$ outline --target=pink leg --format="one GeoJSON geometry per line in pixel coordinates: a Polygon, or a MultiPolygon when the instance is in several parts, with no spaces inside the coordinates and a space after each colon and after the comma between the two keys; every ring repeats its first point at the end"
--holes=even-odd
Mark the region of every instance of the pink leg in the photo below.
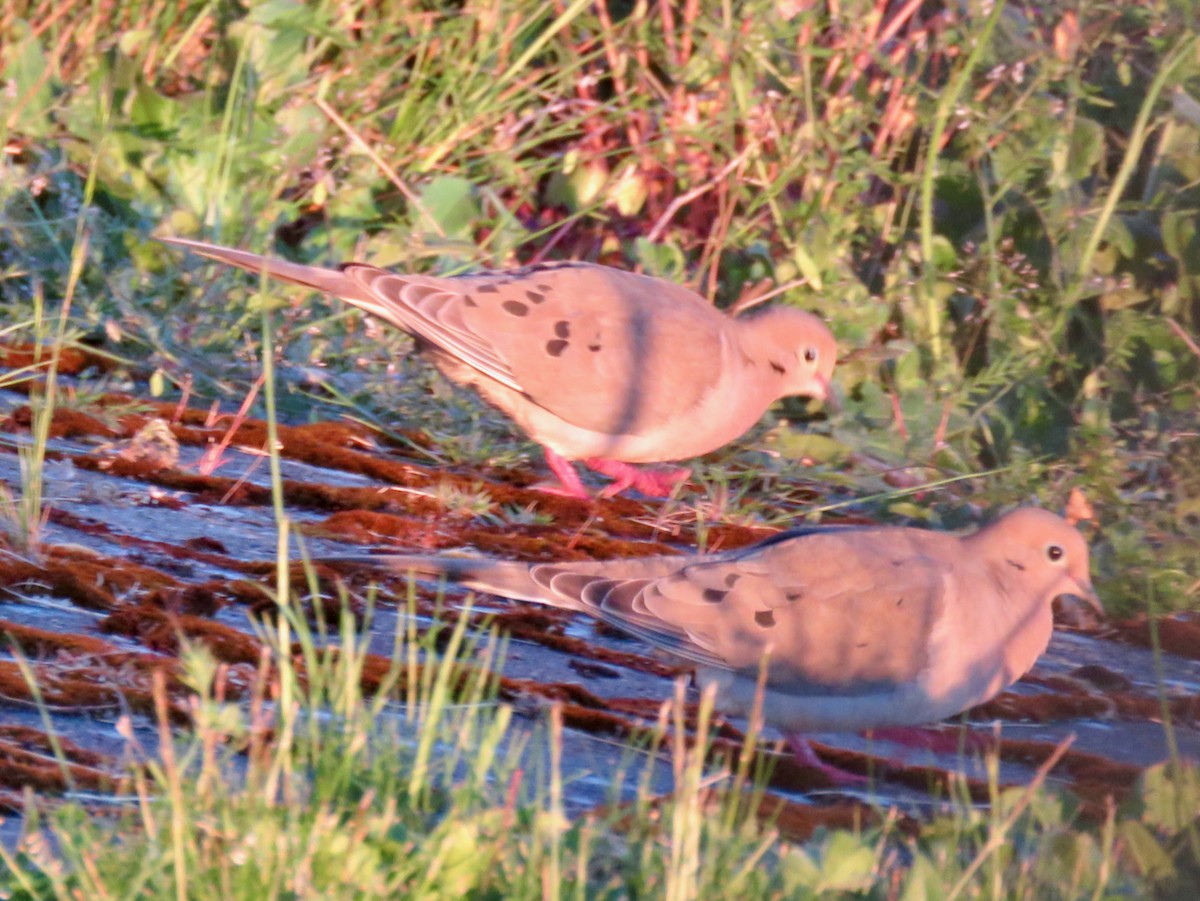
{"type": "Polygon", "coordinates": [[[583,461],[586,467],[614,479],[613,483],[601,491],[601,496],[608,497],[613,496],[631,487],[645,495],[653,497],[668,497],[678,484],[688,478],[692,472],[687,468],[676,468],[665,470],[646,470],[622,461],[593,457],[583,461]]]}
{"type": "Polygon", "coordinates": [[[808,742],[800,734],[788,734],[786,740],[789,748],[792,752],[797,763],[806,767],[817,769],[835,785],[846,786],[859,786],[867,784],[868,780],[863,776],[843,770],[821,760],[808,742]]]}
{"type": "Polygon", "coordinates": [[[548,466],[561,482],[561,489],[557,486],[544,488],[549,492],[584,500],[590,500],[590,496],[580,480],[579,476],[570,461],[546,447],[543,449],[548,466]]]}
{"type": "Polygon", "coordinates": [[[959,730],[945,731],[932,728],[912,727],[886,727],[870,730],[871,738],[891,742],[908,747],[925,749],[942,754],[958,753],[960,747],[967,752],[980,752],[990,749],[995,744],[989,738],[969,730],[961,734],[959,730]]]}

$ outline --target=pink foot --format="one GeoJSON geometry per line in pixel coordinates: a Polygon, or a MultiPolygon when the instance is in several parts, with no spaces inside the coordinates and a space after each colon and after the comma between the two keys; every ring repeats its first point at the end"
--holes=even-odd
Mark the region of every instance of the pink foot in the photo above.
{"type": "Polygon", "coordinates": [[[583,461],[585,466],[615,480],[601,491],[601,497],[612,497],[630,487],[649,497],[666,497],[671,495],[677,485],[687,479],[692,472],[687,468],[676,468],[664,470],[644,470],[626,462],[594,457],[583,461]]]}
{"type": "Polygon", "coordinates": [[[786,735],[787,744],[798,764],[818,770],[836,786],[859,786],[866,785],[869,780],[858,774],[849,772],[826,762],[820,759],[807,740],[798,734],[786,735]]]}
{"type": "Polygon", "coordinates": [[[591,499],[570,461],[548,448],[543,448],[548,466],[561,482],[561,486],[539,486],[539,490],[574,498],[585,500],[591,499]]]}
{"type": "Polygon", "coordinates": [[[870,730],[870,736],[875,739],[892,742],[907,747],[925,749],[941,754],[955,754],[961,749],[971,752],[982,752],[991,748],[994,743],[986,737],[970,730],[964,732],[957,730],[946,731],[932,728],[912,727],[886,727],[870,730]]]}

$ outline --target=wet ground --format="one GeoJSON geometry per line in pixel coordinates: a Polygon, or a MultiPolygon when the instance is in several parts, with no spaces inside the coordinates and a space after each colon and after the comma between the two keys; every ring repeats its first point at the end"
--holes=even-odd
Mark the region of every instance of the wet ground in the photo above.
{"type": "MultiPolygon", "coordinates": [[[[181,726],[188,721],[177,658],[180,636],[204,643],[228,667],[225,690],[233,698],[249,689],[263,647],[251,623],[270,611],[276,541],[263,423],[110,394],[57,412],[47,453],[45,546],[38,560],[0,553],[0,809],[17,813],[27,786],[53,798],[69,789],[14,649],[32,662],[49,715],[70,763],[71,791],[98,809],[121,801],[114,793],[129,752],[117,722],[129,722],[143,747],[153,749],[156,738],[153,686],[156,672],[165,676],[172,719],[181,726]],[[204,464],[227,441],[215,471],[204,464]]],[[[695,546],[694,523],[660,516],[660,504],[625,498],[584,502],[544,494],[530,486],[545,474],[523,471],[446,469],[417,462],[408,446],[351,423],[280,426],[286,510],[312,556],[384,546],[407,551],[465,548],[523,560],[681,552],[695,546]],[[483,489],[492,502],[488,516],[455,511],[446,498],[483,489]]],[[[1159,660],[1146,621],[1093,623],[1081,628],[1063,626],[1034,670],[1014,687],[966,716],[976,736],[1000,735],[1001,780],[1024,783],[1068,735],[1075,738],[1048,780],[1078,795],[1085,813],[1100,816],[1107,797],[1125,798],[1143,769],[1168,757],[1164,710],[1182,755],[1200,759],[1200,621],[1179,616],[1158,623],[1159,660]]],[[[669,788],[669,767],[638,757],[630,763],[621,741],[654,717],[682,670],[638,642],[568,613],[483,597],[471,615],[491,617],[513,635],[499,691],[523,711],[522,729],[538,729],[547,701],[560,701],[567,730],[564,758],[573,810],[606,802],[613,774],[624,761],[631,767],[630,787],[645,766],[654,766],[652,785],[669,788]]],[[[948,772],[965,771],[974,797],[986,798],[986,774],[976,756],[903,747],[860,735],[814,735],[820,755],[843,769],[873,776],[871,790],[847,792],[781,754],[775,763],[770,804],[784,830],[803,836],[815,825],[850,823],[868,801],[897,801],[914,810],[945,796],[948,772]]],[[[406,587],[400,580],[372,574],[383,586],[370,637],[374,658],[363,677],[368,690],[383,672],[406,587]]],[[[21,393],[0,394],[0,431],[14,441],[27,440],[30,415],[21,393]]],[[[706,527],[708,546],[732,548],[770,535],[766,529],[726,524],[706,527]]],[[[12,487],[22,483],[15,445],[0,445],[0,479],[12,487]]],[[[735,754],[742,723],[723,724],[719,748],[735,754]]],[[[367,572],[343,574],[354,604],[367,591],[367,572]]],[[[432,585],[416,608],[422,619],[432,614],[432,585]]]]}

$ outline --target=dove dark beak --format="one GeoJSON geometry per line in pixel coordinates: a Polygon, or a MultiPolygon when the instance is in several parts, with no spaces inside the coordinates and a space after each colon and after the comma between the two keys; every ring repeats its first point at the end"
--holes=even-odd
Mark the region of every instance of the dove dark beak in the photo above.
{"type": "Polygon", "coordinates": [[[1070,580],[1074,585],[1077,590],[1069,592],[1085,601],[1093,610],[1097,615],[1103,618],[1106,614],[1102,604],[1094,588],[1088,580],[1071,577],[1070,580]]]}

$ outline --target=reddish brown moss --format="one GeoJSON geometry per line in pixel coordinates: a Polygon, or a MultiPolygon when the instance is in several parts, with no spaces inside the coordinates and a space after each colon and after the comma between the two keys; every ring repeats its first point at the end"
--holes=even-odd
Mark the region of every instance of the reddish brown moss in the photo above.
{"type": "Polygon", "coordinates": [[[37,658],[49,656],[61,652],[77,655],[99,656],[116,653],[116,647],[105,640],[87,635],[45,630],[34,627],[5,620],[0,620],[0,634],[14,643],[29,657],[37,658]]]}
{"type": "MultiPolygon", "coordinates": [[[[1158,640],[1158,646],[1164,651],[1191,659],[1200,660],[1200,624],[1187,614],[1159,618],[1155,624],[1158,640]]],[[[1132,620],[1108,624],[1122,640],[1143,647],[1150,648],[1154,646],[1151,624],[1145,615],[1132,620]]]]}
{"type": "Polygon", "coordinates": [[[453,545],[453,539],[440,533],[427,519],[359,509],[336,512],[327,518],[318,526],[309,526],[304,529],[305,533],[364,545],[381,544],[399,542],[410,548],[431,550],[453,545]]]}
{"type": "Polygon", "coordinates": [[[262,644],[255,638],[224,624],[185,614],[172,614],[159,608],[146,605],[124,607],[112,613],[101,622],[101,631],[110,634],[120,634],[137,639],[151,649],[165,653],[178,653],[183,638],[204,644],[218,661],[234,664],[256,664],[262,652],[262,644]]]}
{"type": "MultiPolygon", "coordinates": [[[[63,708],[90,711],[131,709],[149,715],[154,714],[154,704],[149,685],[149,675],[153,666],[147,661],[143,666],[73,666],[65,667],[53,663],[35,664],[34,674],[38,684],[41,703],[63,708]]],[[[34,704],[35,699],[16,662],[0,660],[0,695],[34,704]]],[[[160,668],[173,670],[174,662],[155,658],[160,668]]],[[[186,719],[186,708],[179,706],[174,713],[186,719]]]]}
{"type": "Polygon", "coordinates": [[[49,561],[41,565],[11,557],[0,557],[0,595],[8,595],[19,599],[22,594],[32,591],[44,590],[56,596],[65,598],[87,609],[107,611],[118,605],[112,593],[99,585],[96,580],[97,566],[77,560],[69,565],[56,564],[49,561]]]}
{"type": "MultiPolygon", "coordinates": [[[[43,371],[48,368],[52,359],[53,350],[50,346],[27,343],[15,343],[11,344],[0,344],[0,367],[11,369],[20,369],[34,366],[43,371]]],[[[66,375],[78,375],[88,368],[106,372],[114,368],[115,362],[107,357],[80,346],[71,346],[60,348],[58,363],[58,373],[66,375]]]]}
{"type": "MultiPolygon", "coordinates": [[[[81,411],[60,407],[53,409],[49,431],[49,438],[78,438],[97,437],[109,439],[117,437],[119,433],[102,421],[81,411]]],[[[27,430],[31,427],[33,418],[30,407],[22,406],[15,409],[3,424],[8,429],[17,428],[27,430]]]]}

